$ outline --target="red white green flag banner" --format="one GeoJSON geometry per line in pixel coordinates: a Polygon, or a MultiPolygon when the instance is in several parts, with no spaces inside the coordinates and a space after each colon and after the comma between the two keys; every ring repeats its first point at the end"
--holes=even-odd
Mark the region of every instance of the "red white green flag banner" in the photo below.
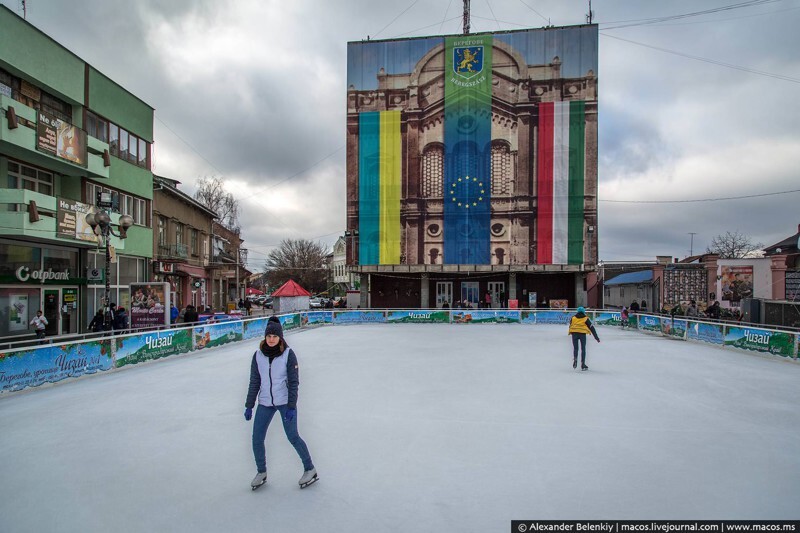
{"type": "Polygon", "coordinates": [[[539,131],[537,151],[537,264],[580,264],[584,263],[585,133],[585,101],[567,101],[563,102],[548,102],[539,104],[539,131]]]}

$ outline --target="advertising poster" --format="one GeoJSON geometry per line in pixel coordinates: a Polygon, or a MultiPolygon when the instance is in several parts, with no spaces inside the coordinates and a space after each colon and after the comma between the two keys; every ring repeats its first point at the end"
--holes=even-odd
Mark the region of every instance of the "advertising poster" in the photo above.
{"type": "Polygon", "coordinates": [[[684,339],[686,338],[687,330],[687,321],[682,319],[672,319],[662,318],[662,335],[684,339]]]}
{"type": "Polygon", "coordinates": [[[37,128],[37,149],[81,166],[87,167],[87,146],[86,133],[82,130],[67,122],[39,110],[37,128]]]}
{"type": "Polygon", "coordinates": [[[549,307],[552,309],[564,309],[568,308],[568,300],[564,299],[551,299],[549,302],[549,307]]]}
{"type": "Polygon", "coordinates": [[[189,353],[192,349],[191,329],[182,329],[117,338],[116,343],[116,367],[158,359],[177,354],[189,353]]]}
{"type": "Polygon", "coordinates": [[[66,379],[112,369],[112,359],[109,341],[94,341],[78,344],[51,346],[9,353],[0,353],[0,391],[18,391],[28,387],[33,387],[66,379]]]}
{"type": "Polygon", "coordinates": [[[731,327],[725,336],[724,343],[725,347],[733,347],[746,350],[755,351],[777,355],[784,357],[793,357],[794,353],[794,335],[788,333],[771,331],[767,330],[742,327],[731,327]]]}
{"type": "Polygon", "coordinates": [[[149,328],[168,325],[169,311],[167,304],[169,300],[169,283],[135,283],[130,285],[131,300],[130,305],[130,324],[132,329],[149,328]]]}
{"type": "Polygon", "coordinates": [[[536,311],[536,324],[561,324],[565,325],[569,324],[573,313],[566,311],[536,311]]]}
{"type": "Polygon", "coordinates": [[[386,318],[384,312],[380,311],[344,311],[334,313],[334,324],[346,324],[369,323],[386,323],[386,318]]]}
{"type": "Polygon", "coordinates": [[[520,311],[503,311],[481,310],[476,310],[466,311],[452,311],[452,319],[453,323],[520,323],[520,311]]]}
{"type": "Polygon", "coordinates": [[[689,321],[687,333],[688,339],[692,340],[705,342],[713,344],[722,345],[724,340],[722,326],[718,324],[713,324],[689,321]]]}
{"type": "Polygon", "coordinates": [[[88,213],[94,213],[98,211],[96,207],[73,200],[64,198],[58,198],[56,215],[57,225],[57,233],[59,237],[98,243],[100,242],[100,236],[96,235],[92,227],[87,223],[85,218],[88,213]]]}
{"type": "Polygon", "coordinates": [[[639,320],[638,327],[641,330],[648,332],[661,332],[661,318],[659,317],[648,315],[642,315],[638,315],[639,320]]]}
{"type": "Polygon", "coordinates": [[[520,323],[525,324],[536,324],[536,311],[526,311],[521,311],[520,323]]]}
{"type": "Polygon", "coordinates": [[[721,266],[721,292],[723,301],[738,302],[744,298],[751,298],[753,295],[753,266],[721,266]]]}
{"type": "Polygon", "coordinates": [[[266,326],[268,319],[264,318],[265,319],[260,319],[243,322],[243,339],[250,339],[254,338],[263,339],[265,334],[266,326]]]}
{"type": "Polygon", "coordinates": [[[332,324],[333,320],[333,311],[314,311],[312,312],[301,312],[301,323],[303,326],[310,325],[315,325],[332,324]]]}
{"type": "Polygon", "coordinates": [[[9,297],[9,321],[8,328],[9,332],[14,331],[19,331],[27,329],[29,324],[28,294],[11,294],[9,297]]]}
{"type": "Polygon", "coordinates": [[[595,325],[621,326],[621,314],[618,312],[597,312],[592,314],[595,316],[591,319],[595,325]]]}
{"type": "Polygon", "coordinates": [[[219,346],[229,343],[242,340],[242,323],[237,321],[235,322],[230,322],[207,325],[193,328],[194,339],[194,343],[197,350],[219,346]]]}
{"type": "Polygon", "coordinates": [[[387,316],[387,321],[391,323],[449,323],[450,317],[449,311],[388,311],[387,316]]]}

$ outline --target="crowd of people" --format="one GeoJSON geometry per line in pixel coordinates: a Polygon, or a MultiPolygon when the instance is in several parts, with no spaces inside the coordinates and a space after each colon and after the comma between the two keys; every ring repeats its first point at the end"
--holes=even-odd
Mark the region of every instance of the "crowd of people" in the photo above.
{"type": "MultiPolygon", "coordinates": [[[[663,306],[657,314],[668,315],[672,317],[679,316],[690,318],[706,318],[716,320],[725,320],[742,321],[742,315],[740,309],[723,309],[720,305],[719,301],[715,300],[703,310],[701,310],[695,299],[691,299],[685,307],[680,303],[676,303],[669,307],[663,306]]],[[[623,324],[627,323],[627,317],[631,314],[647,312],[647,305],[644,299],[639,304],[638,300],[633,300],[630,305],[622,308],[623,324]]]]}

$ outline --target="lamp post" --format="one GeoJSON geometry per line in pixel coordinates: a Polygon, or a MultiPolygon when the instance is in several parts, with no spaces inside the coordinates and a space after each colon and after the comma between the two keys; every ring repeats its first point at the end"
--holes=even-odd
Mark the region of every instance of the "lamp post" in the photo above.
{"type": "Polygon", "coordinates": [[[122,239],[127,238],[127,229],[133,225],[133,218],[129,215],[121,215],[118,222],[119,233],[116,233],[113,229],[110,215],[104,208],[102,200],[97,203],[102,207],[97,213],[88,213],[85,218],[96,234],[102,237],[103,243],[105,250],[105,292],[103,301],[104,309],[104,330],[107,331],[111,329],[111,323],[113,319],[109,306],[110,302],[110,239],[112,235],[122,239]]]}

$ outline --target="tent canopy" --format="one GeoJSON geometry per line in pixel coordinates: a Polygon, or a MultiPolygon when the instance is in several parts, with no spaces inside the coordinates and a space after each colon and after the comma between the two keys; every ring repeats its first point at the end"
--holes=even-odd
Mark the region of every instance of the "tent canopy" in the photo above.
{"type": "Polygon", "coordinates": [[[247,289],[246,287],[246,295],[262,295],[265,293],[264,292],[258,289],[252,287],[248,287],[247,289]]]}

